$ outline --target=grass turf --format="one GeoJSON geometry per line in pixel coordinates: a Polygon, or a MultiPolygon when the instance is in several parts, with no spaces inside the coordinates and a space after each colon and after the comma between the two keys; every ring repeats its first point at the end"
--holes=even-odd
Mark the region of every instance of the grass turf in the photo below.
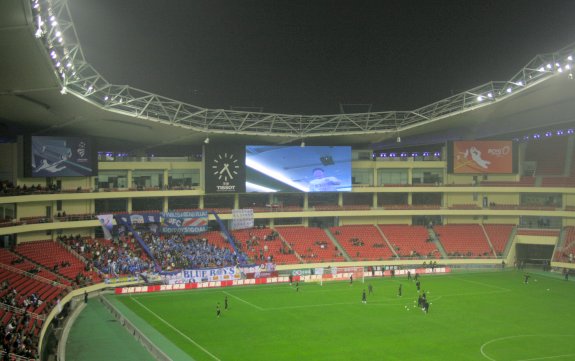
{"type": "Polygon", "coordinates": [[[466,273],[420,277],[422,287],[431,303],[428,315],[416,307],[417,294],[415,283],[402,278],[366,279],[364,284],[357,280],[351,285],[347,282],[300,283],[298,291],[288,284],[237,287],[123,296],[118,299],[195,360],[248,361],[269,360],[479,360],[575,360],[573,303],[575,283],[542,274],[532,274],[528,284],[524,284],[523,272],[507,271],[502,272],[466,273]],[[367,304],[361,304],[361,294],[370,282],[375,292],[367,297],[367,304]],[[220,319],[215,316],[218,302],[222,310],[220,319]],[[230,309],[224,311],[224,299],[227,295],[230,309]],[[403,295],[398,297],[398,286],[403,284],[403,295]]]}

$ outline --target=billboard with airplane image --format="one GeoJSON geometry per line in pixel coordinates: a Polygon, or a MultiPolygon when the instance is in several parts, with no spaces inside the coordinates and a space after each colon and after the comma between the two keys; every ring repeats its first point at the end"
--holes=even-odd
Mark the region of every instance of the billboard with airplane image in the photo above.
{"type": "Polygon", "coordinates": [[[97,162],[93,145],[91,140],[87,138],[71,137],[41,136],[32,136],[25,144],[25,155],[27,159],[24,175],[28,177],[71,177],[90,176],[97,175],[97,162]]]}

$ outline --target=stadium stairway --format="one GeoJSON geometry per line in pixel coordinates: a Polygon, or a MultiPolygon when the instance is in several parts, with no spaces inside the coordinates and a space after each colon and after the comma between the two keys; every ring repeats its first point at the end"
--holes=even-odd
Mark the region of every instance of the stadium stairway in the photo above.
{"type": "Polygon", "coordinates": [[[562,249],[564,245],[566,236],[566,231],[565,227],[563,227],[560,232],[560,234],[558,238],[558,242],[556,244],[556,249],[562,249]]]}
{"type": "Polygon", "coordinates": [[[491,250],[491,253],[492,251],[494,257],[497,257],[497,254],[489,236],[489,235],[485,228],[483,224],[480,224],[480,226],[485,236],[491,250]]]}
{"type": "Polygon", "coordinates": [[[392,251],[395,258],[399,259],[400,257],[397,253],[395,249],[389,241],[387,237],[386,237],[384,233],[378,225],[376,223],[375,228],[376,228],[378,232],[385,241],[388,246],[391,250],[392,251]]]}
{"type": "Polygon", "coordinates": [[[517,226],[514,226],[510,235],[507,243],[503,253],[503,258],[505,258],[506,259],[510,252],[511,248],[514,244],[513,242],[516,236],[517,232],[517,226]]]}
{"type": "Polygon", "coordinates": [[[446,252],[438,238],[437,235],[433,229],[434,228],[428,228],[428,233],[430,237],[433,241],[440,253],[442,258],[448,258],[448,256],[446,252]]]}
{"type": "Polygon", "coordinates": [[[561,228],[557,243],[556,244],[554,248],[553,255],[553,259],[554,261],[558,261],[555,256],[559,255],[569,248],[569,245],[566,245],[566,238],[569,237],[568,234],[571,230],[571,227],[567,228],[568,227],[564,227],[562,228],[561,228]]]}
{"type": "MultiPolygon", "coordinates": [[[[289,249],[293,251],[293,253],[296,257],[300,263],[305,263],[305,262],[301,256],[299,254],[281,234],[281,233],[278,232],[278,237],[284,245],[288,247],[289,249]]],[[[274,229],[275,231],[275,228],[274,229]]]]}
{"type": "Polygon", "coordinates": [[[67,244],[62,241],[63,240],[57,239],[56,242],[57,242],[65,249],[77,258],[86,264],[90,263],[89,262],[85,257],[77,252],[71,247],[67,244]]]}
{"type": "Polygon", "coordinates": [[[339,242],[335,236],[334,236],[329,228],[325,228],[325,231],[328,236],[331,240],[334,246],[336,246],[338,249],[342,254],[346,261],[350,262],[353,260],[352,259],[349,255],[345,249],[339,242]]]}

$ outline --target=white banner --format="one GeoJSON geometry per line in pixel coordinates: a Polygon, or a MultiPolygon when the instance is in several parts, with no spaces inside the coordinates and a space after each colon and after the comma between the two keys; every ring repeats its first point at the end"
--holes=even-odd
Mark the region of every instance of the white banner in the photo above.
{"type": "Polygon", "coordinates": [[[253,209],[232,209],[232,230],[245,229],[254,227],[254,218],[253,209]]]}
{"type": "Polygon", "coordinates": [[[113,215],[111,214],[104,214],[102,215],[97,215],[97,217],[102,227],[103,233],[104,233],[104,237],[107,241],[112,239],[113,219],[113,215]]]}

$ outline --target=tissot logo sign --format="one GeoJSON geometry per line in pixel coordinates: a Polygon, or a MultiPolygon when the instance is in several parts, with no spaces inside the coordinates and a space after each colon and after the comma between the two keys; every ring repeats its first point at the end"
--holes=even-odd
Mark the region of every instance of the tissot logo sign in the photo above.
{"type": "Polygon", "coordinates": [[[245,151],[244,147],[227,147],[229,148],[207,146],[205,150],[205,191],[208,193],[230,193],[245,192],[245,151]]]}

